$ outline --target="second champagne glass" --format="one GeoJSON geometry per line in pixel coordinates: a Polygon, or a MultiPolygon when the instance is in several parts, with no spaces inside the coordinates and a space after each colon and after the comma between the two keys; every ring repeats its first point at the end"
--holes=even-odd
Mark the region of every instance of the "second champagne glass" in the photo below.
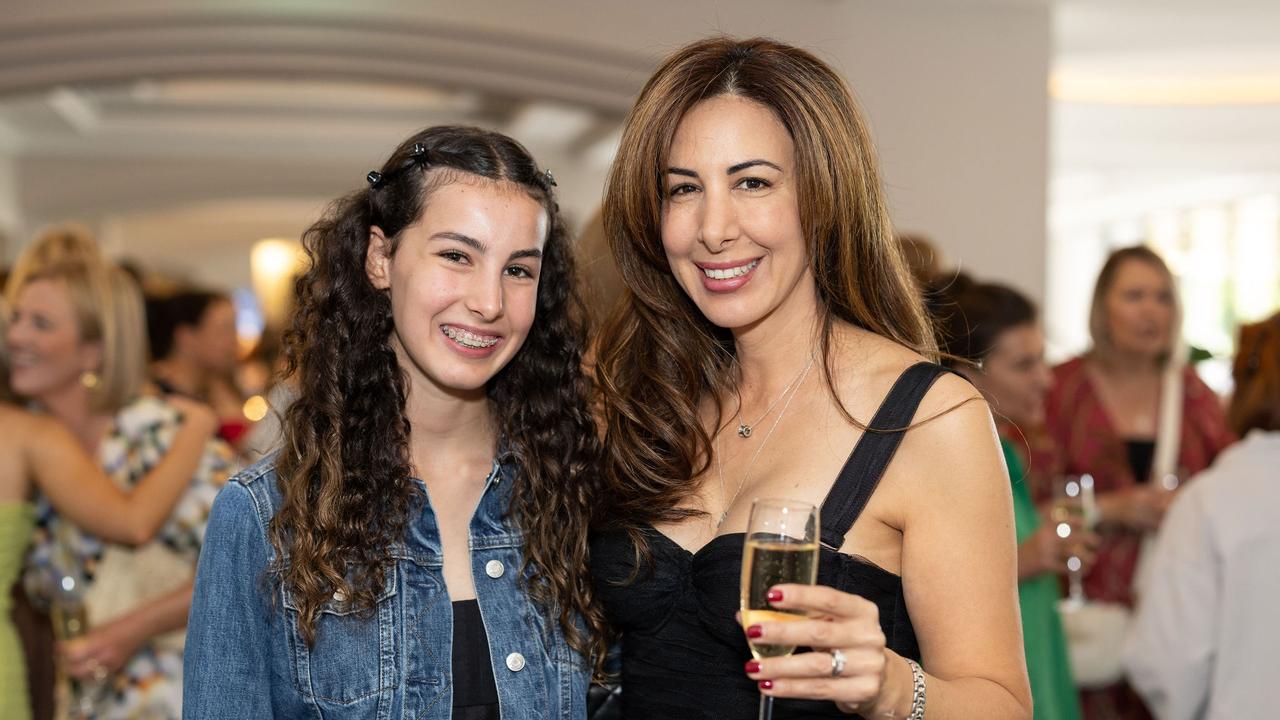
{"type": "MultiPolygon", "coordinates": [[[[818,509],[810,503],[781,499],[758,499],[753,502],[746,534],[741,579],[741,614],[744,628],[762,622],[803,620],[804,612],[775,609],[766,598],[769,588],[782,583],[815,584],[818,566],[820,529],[818,509]]],[[[796,646],[759,643],[747,640],[755,659],[790,655],[796,646]]],[[[772,716],[772,697],[762,695],[759,720],[769,720],[772,716]]]]}

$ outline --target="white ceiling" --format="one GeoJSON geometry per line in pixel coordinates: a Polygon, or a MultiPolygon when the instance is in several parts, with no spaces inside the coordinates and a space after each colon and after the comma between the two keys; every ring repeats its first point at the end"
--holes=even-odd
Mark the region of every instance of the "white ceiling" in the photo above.
{"type": "Polygon", "coordinates": [[[1280,191],[1280,3],[1272,0],[1210,2],[1099,1],[1058,3],[1056,11],[1052,117],[1052,206],[1058,224],[1132,213],[1135,207],[1176,204],[1254,192],[1280,191]]]}
{"type": "Polygon", "coordinates": [[[97,223],[105,216],[170,212],[187,206],[196,217],[211,203],[335,196],[352,188],[401,139],[420,127],[448,123],[477,124],[520,136],[545,165],[587,170],[563,183],[562,201],[580,221],[593,210],[622,117],[651,63],[651,55],[594,44],[589,36],[543,38],[520,18],[485,18],[407,2],[275,4],[203,1],[180,4],[125,0],[106,6],[88,0],[68,3],[8,3],[0,30],[0,155],[16,158],[8,169],[16,197],[7,224],[20,236],[47,222],[73,216],[97,223]]]}

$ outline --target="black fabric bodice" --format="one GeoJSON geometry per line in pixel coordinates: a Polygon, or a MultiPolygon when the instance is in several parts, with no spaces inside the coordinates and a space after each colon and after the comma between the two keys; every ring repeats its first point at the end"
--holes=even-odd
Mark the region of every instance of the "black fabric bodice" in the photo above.
{"type": "MultiPolygon", "coordinates": [[[[635,572],[635,547],[625,529],[596,533],[591,542],[592,569],[596,591],[611,622],[621,634],[622,710],[628,720],[668,719],[751,720],[757,717],[759,696],[756,684],[745,674],[744,663],[752,657],[740,625],[736,621],[744,538],[742,533],[719,535],[693,554],[650,526],[638,528],[647,544],[651,560],[635,572]]],[[[864,432],[825,500],[821,512],[823,542],[817,582],[864,597],[877,605],[888,648],[905,657],[921,660],[918,644],[905,602],[901,578],[859,557],[834,552],[866,504],[902,438],[902,432],[864,432]]],[[[903,372],[870,425],[878,430],[908,426],[922,396],[945,369],[923,362],[903,372]]],[[[773,715],[777,719],[852,717],[839,711],[834,703],[777,699],[773,715]]]]}
{"type": "Polygon", "coordinates": [[[453,719],[458,720],[499,720],[499,704],[486,631],[477,600],[453,601],[453,643],[452,647],[453,703],[453,719]]]}

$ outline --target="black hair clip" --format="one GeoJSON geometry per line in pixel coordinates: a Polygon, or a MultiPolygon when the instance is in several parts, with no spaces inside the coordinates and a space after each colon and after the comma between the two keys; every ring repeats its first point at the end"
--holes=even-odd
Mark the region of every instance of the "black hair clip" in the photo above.
{"type": "Polygon", "coordinates": [[[543,174],[546,185],[553,187],[558,186],[554,178],[554,177],[549,169],[544,169],[543,174]]]}
{"type": "Polygon", "coordinates": [[[374,190],[379,189],[394,177],[409,167],[425,167],[429,165],[427,147],[421,143],[415,143],[407,155],[410,161],[405,167],[392,170],[385,174],[376,171],[371,171],[366,175],[366,179],[374,190]]]}

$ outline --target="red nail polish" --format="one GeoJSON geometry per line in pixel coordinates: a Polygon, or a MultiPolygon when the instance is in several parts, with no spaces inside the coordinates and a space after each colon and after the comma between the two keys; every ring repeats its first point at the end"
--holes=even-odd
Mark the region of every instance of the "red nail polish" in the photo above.
{"type": "Polygon", "coordinates": [[[761,690],[768,690],[772,689],[773,685],[773,680],[762,680],[757,684],[761,690]]]}
{"type": "Polygon", "coordinates": [[[754,660],[747,661],[745,665],[745,669],[748,674],[752,674],[760,672],[760,665],[759,661],[752,659],[754,660]]]}
{"type": "Polygon", "coordinates": [[[766,598],[767,602],[777,602],[783,600],[783,594],[781,590],[777,589],[771,589],[767,591],[766,598]]]}
{"type": "Polygon", "coordinates": [[[751,639],[757,639],[763,636],[762,628],[758,625],[752,625],[747,628],[746,633],[747,637],[751,639]]]}

